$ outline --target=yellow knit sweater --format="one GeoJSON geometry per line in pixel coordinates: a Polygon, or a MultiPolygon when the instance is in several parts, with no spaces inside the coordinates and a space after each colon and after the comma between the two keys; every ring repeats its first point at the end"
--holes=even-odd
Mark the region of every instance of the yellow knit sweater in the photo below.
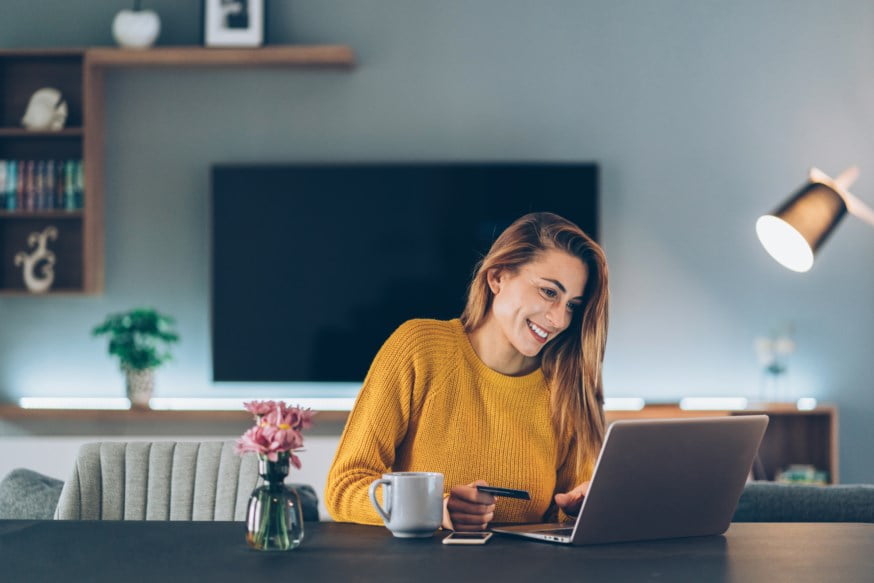
{"type": "Polygon", "coordinates": [[[589,477],[573,475],[573,453],[556,439],[550,418],[549,388],[540,369],[521,377],[506,376],[485,366],[473,349],[458,319],[449,321],[411,320],[400,326],[384,344],[372,364],[342,436],[324,491],[327,508],[335,520],[379,525],[383,523],[368,499],[368,486],[384,473],[395,471],[434,471],[444,473],[444,490],[482,478],[491,485],[529,490],[531,501],[498,498],[494,522],[534,522],[557,519],[552,495],[567,491],[589,477]]]}

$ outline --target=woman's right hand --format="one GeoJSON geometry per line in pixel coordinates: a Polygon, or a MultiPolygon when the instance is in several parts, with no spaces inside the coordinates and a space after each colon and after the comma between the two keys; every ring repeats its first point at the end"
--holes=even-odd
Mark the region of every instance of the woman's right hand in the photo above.
{"type": "Polygon", "coordinates": [[[449,494],[444,500],[444,509],[443,528],[459,531],[485,531],[488,527],[488,523],[494,518],[495,502],[495,495],[478,491],[475,486],[482,485],[489,485],[484,480],[478,480],[466,485],[460,485],[452,487],[449,494]]]}

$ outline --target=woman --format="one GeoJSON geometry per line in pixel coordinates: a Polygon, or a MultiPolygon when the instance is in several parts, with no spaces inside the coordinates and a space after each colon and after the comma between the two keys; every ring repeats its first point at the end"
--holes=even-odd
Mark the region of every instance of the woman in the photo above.
{"type": "Polygon", "coordinates": [[[327,507],[336,520],[382,525],[382,520],[370,504],[367,491],[371,482],[390,471],[434,471],[444,473],[445,494],[443,527],[458,530],[484,530],[490,522],[533,522],[563,519],[578,512],[605,432],[601,372],[606,338],[608,295],[606,258],[601,248],[574,224],[552,213],[532,213],[519,218],[500,235],[476,269],[462,318],[450,321],[414,320],[402,324],[383,345],[373,362],[343,434],[329,475],[325,495],[327,507]],[[529,490],[531,500],[499,499],[475,489],[484,484],[529,490]]]}

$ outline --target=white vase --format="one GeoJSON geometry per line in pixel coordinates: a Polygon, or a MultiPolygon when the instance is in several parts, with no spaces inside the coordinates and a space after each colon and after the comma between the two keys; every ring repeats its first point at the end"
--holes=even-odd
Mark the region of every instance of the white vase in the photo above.
{"type": "Polygon", "coordinates": [[[113,37],[120,46],[127,48],[147,48],[153,45],[160,32],[160,17],[152,10],[122,10],[114,17],[112,28],[113,37]]]}

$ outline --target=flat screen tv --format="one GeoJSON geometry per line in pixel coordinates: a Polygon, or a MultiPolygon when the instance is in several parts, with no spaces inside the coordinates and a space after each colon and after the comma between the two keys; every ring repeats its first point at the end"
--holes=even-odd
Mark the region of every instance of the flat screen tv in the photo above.
{"type": "Polygon", "coordinates": [[[411,318],[449,319],[459,316],[464,306],[467,287],[475,265],[503,229],[527,211],[552,211],[572,220],[597,240],[599,236],[598,168],[592,163],[465,163],[379,164],[219,165],[212,169],[212,271],[211,310],[213,379],[218,382],[361,382],[380,346],[398,325],[411,318]]]}

